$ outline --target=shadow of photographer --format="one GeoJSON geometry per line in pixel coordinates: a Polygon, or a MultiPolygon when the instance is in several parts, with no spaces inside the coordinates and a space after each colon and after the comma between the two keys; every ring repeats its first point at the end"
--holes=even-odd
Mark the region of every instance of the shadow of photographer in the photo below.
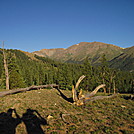
{"type": "Polygon", "coordinates": [[[44,132],[42,128],[41,129],[41,125],[47,125],[47,121],[43,118],[41,116],[38,112],[37,110],[27,109],[26,113],[23,114],[22,118],[21,118],[24,123],[26,127],[27,133],[30,134],[44,134],[44,132]]]}
{"type": "Polygon", "coordinates": [[[42,128],[41,129],[41,125],[47,125],[47,121],[43,118],[41,116],[38,112],[37,110],[27,109],[26,113],[23,114],[21,118],[17,113],[15,109],[11,109],[11,108],[6,111],[8,112],[4,112],[0,113],[0,134],[16,134],[16,129],[18,125],[22,122],[25,124],[27,132],[27,134],[44,134],[44,132],[42,128]],[[14,119],[13,115],[13,113],[16,117],[14,119]]]}
{"type": "Polygon", "coordinates": [[[19,115],[17,113],[15,109],[11,109],[11,108],[6,111],[8,112],[4,112],[0,113],[0,134],[15,134],[16,132],[16,127],[21,123],[21,119],[19,115]],[[15,119],[13,116],[13,111],[16,117],[15,119]]]}

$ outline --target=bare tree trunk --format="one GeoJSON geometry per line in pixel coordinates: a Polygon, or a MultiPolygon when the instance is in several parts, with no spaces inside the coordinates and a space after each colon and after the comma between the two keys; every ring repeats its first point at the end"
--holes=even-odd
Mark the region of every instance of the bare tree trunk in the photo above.
{"type": "Polygon", "coordinates": [[[106,93],[106,89],[107,88],[103,87],[104,93],[106,93]]]}
{"type": "Polygon", "coordinates": [[[112,88],[108,87],[109,95],[111,93],[110,89],[112,88]]]}
{"type": "Polygon", "coordinates": [[[6,79],[6,89],[9,90],[9,76],[8,67],[6,59],[6,55],[4,49],[4,40],[3,42],[3,54],[4,66],[6,79]]]}
{"type": "MultiPolygon", "coordinates": [[[[102,77],[103,85],[105,82],[104,77],[104,73],[101,73],[102,77]]],[[[106,93],[106,89],[107,88],[103,87],[104,93],[106,93]]]]}
{"type": "Polygon", "coordinates": [[[114,80],[113,83],[114,95],[116,93],[115,82],[114,80]]]}

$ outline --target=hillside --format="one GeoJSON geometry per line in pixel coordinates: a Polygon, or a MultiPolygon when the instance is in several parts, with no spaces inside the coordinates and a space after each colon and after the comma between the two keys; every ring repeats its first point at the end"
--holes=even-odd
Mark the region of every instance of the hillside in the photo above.
{"type": "Polygon", "coordinates": [[[78,44],[76,44],[71,46],[66,49],[61,48],[53,49],[41,49],[43,50],[33,52],[33,54],[44,57],[48,57],[52,59],[64,62],[71,63],[82,63],[84,59],[88,58],[90,61],[92,65],[99,65],[101,60],[100,60],[103,55],[105,55],[106,58],[109,63],[110,67],[123,70],[132,71],[134,70],[134,47],[126,48],[124,49],[119,47],[115,45],[98,42],[82,42],[78,44]]]}
{"type": "Polygon", "coordinates": [[[126,70],[134,71],[134,46],[129,48],[124,49],[122,54],[116,57],[110,61],[110,67],[119,68],[117,69],[126,70]]]}
{"type": "Polygon", "coordinates": [[[103,54],[105,54],[107,59],[110,60],[111,60],[122,53],[122,48],[118,47],[114,45],[98,42],[81,42],[81,43],[74,45],[73,45],[66,49],[60,49],[62,48],[56,49],[43,49],[39,51],[33,52],[33,53],[38,55],[41,56],[47,57],[47,56],[56,60],[58,60],[66,62],[81,62],[86,58],[90,59],[92,64],[95,64],[99,62],[100,58],[103,54]]]}
{"type": "MultiPolygon", "coordinates": [[[[34,90],[23,93],[16,94],[7,96],[0,98],[0,133],[2,134],[10,131],[11,132],[15,130],[17,134],[25,134],[31,132],[37,133],[56,134],[67,134],[65,133],[73,134],[71,133],[78,134],[83,133],[88,134],[86,133],[97,134],[95,133],[102,134],[111,134],[115,133],[124,134],[130,134],[134,133],[134,112],[133,114],[134,109],[134,105],[133,100],[125,99],[125,95],[121,96],[111,99],[104,99],[99,101],[89,102],[83,107],[78,107],[67,102],[61,97],[56,89],[42,89],[40,90],[34,90]],[[16,109],[16,113],[12,112],[12,109],[16,109]],[[12,113],[12,116],[8,113],[12,113]],[[12,118],[16,118],[16,120],[14,119],[12,118]],[[7,113],[10,115],[5,114],[7,113]],[[17,114],[17,118],[16,117],[17,114]]],[[[65,91],[64,89],[63,93],[68,97],[72,97],[71,91],[65,91]]]]}
{"type": "MultiPolygon", "coordinates": [[[[99,84],[104,83],[105,81],[107,89],[113,91],[113,86],[114,86],[113,82],[116,81],[116,88],[120,93],[123,92],[131,93],[134,91],[133,88],[133,81],[134,73],[127,71],[128,72],[116,70],[106,67],[106,71],[107,72],[104,76],[102,72],[105,72],[103,68],[103,63],[102,65],[101,63],[99,67],[93,66],[92,67],[89,60],[85,60],[84,63],[80,64],[69,63],[65,63],[53,60],[47,57],[42,57],[26,52],[22,52],[24,51],[9,49],[11,50],[6,50],[8,64],[8,68],[10,73],[10,79],[9,83],[10,89],[14,89],[24,87],[28,87],[32,85],[36,85],[55,84],[60,85],[61,90],[62,89],[70,89],[72,85],[73,84],[77,81],[80,76],[83,75],[87,76],[87,77],[83,84],[83,88],[90,91],[99,84]],[[114,79],[111,84],[110,79],[112,75],[115,75],[114,79]]],[[[5,76],[3,62],[3,58],[2,51],[0,51],[0,69],[1,67],[0,74],[0,89],[5,89],[5,76]]],[[[119,64],[118,61],[115,65],[119,64]]],[[[133,65],[133,62],[129,63],[133,65]]]]}
{"type": "Polygon", "coordinates": [[[33,54],[35,54],[39,56],[46,57],[55,57],[53,56],[59,54],[57,53],[61,53],[65,50],[62,48],[56,48],[54,49],[41,49],[43,50],[33,52],[33,54]]]}

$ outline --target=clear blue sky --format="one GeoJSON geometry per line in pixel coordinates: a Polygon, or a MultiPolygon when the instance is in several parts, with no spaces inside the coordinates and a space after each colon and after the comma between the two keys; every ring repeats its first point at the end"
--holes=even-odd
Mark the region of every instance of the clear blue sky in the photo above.
{"type": "Polygon", "coordinates": [[[134,0],[0,0],[0,41],[5,40],[5,48],[18,49],[31,52],[45,48],[66,48],[72,45],[76,44],[80,42],[89,42],[96,41],[113,44],[124,48],[129,47],[134,45],[134,0]]]}

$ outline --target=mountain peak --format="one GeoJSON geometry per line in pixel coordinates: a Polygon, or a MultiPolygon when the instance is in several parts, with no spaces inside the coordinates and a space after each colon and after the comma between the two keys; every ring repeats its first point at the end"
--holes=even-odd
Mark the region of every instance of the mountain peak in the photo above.
{"type": "Polygon", "coordinates": [[[87,57],[92,60],[93,63],[97,63],[101,56],[104,54],[106,55],[108,60],[110,60],[115,57],[121,54],[123,49],[115,45],[111,44],[104,43],[94,41],[96,42],[81,42],[77,44],[71,46],[66,49],[62,48],[48,49],[43,49],[39,51],[33,52],[35,54],[40,56],[47,57],[62,61],[67,62],[71,62],[76,61],[80,62],[84,60],[87,57]]]}

